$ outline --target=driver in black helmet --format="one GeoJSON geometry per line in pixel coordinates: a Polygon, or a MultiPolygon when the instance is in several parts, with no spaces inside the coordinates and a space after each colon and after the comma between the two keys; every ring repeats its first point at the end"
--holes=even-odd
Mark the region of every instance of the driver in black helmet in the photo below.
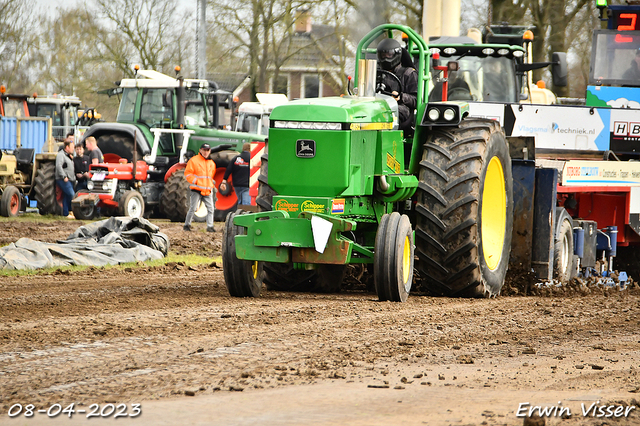
{"type": "Polygon", "coordinates": [[[387,38],[378,43],[377,50],[378,64],[384,70],[391,72],[397,76],[402,85],[400,88],[395,79],[387,77],[384,82],[387,88],[385,90],[391,92],[398,103],[399,123],[399,128],[404,131],[406,137],[413,135],[413,113],[417,106],[417,99],[418,77],[417,72],[413,66],[405,66],[402,62],[402,48],[399,42],[391,38],[387,38]]]}

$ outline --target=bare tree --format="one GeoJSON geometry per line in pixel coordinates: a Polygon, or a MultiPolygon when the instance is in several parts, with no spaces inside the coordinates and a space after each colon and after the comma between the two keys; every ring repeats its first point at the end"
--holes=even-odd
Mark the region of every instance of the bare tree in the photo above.
{"type": "Polygon", "coordinates": [[[258,92],[267,90],[269,69],[273,67],[275,58],[274,54],[281,42],[286,36],[293,22],[293,16],[296,10],[300,10],[312,4],[314,0],[290,0],[286,1],[276,0],[217,0],[212,3],[214,25],[227,31],[233,41],[227,51],[231,54],[245,56],[248,63],[249,74],[252,79],[252,98],[258,92]]]}
{"type": "Polygon", "coordinates": [[[133,64],[138,64],[143,68],[153,69],[169,73],[177,65],[181,65],[186,71],[190,56],[192,43],[188,43],[191,37],[187,37],[187,30],[195,27],[192,21],[194,17],[188,18],[176,13],[177,0],[97,0],[98,15],[106,21],[101,31],[99,41],[105,59],[111,61],[126,75],[132,75],[133,64]]]}
{"type": "Polygon", "coordinates": [[[10,91],[18,93],[30,90],[34,79],[29,70],[29,64],[34,48],[34,42],[37,36],[37,31],[35,15],[35,6],[33,0],[0,0],[0,52],[2,59],[0,66],[1,83],[6,85],[10,91]]]}

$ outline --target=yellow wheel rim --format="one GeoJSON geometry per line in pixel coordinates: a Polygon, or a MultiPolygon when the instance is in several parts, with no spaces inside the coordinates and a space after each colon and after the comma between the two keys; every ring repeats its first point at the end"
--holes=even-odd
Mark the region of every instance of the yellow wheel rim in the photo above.
{"type": "Polygon", "coordinates": [[[482,196],[481,223],[481,240],[483,251],[485,261],[490,270],[495,270],[500,262],[503,250],[506,222],[506,194],[503,168],[501,162],[497,157],[493,157],[488,166],[485,178],[482,196]]]}
{"type": "Polygon", "coordinates": [[[258,273],[258,261],[254,261],[252,265],[252,271],[254,280],[255,279],[257,279],[258,273]]]}
{"type": "Polygon", "coordinates": [[[403,283],[406,283],[408,281],[411,270],[411,248],[409,236],[406,236],[404,241],[403,260],[403,283]]]}

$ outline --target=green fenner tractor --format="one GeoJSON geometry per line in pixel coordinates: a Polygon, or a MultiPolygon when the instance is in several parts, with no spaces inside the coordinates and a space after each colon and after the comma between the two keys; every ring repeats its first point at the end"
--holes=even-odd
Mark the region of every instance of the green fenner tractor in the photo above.
{"type": "MultiPolygon", "coordinates": [[[[220,184],[229,161],[241,151],[243,143],[264,140],[266,136],[220,130],[221,108],[229,94],[219,91],[215,82],[199,79],[174,78],[152,70],[137,70],[135,79],[122,79],[117,87],[104,93],[122,95],[116,123],[95,123],[84,133],[84,139],[90,136],[94,137],[108,164],[98,167],[99,172],[106,173],[110,186],[105,186],[103,182],[84,199],[76,199],[76,217],[89,220],[95,213],[95,206],[99,201],[104,208],[126,204],[125,194],[136,192],[137,206],[143,205],[147,214],[154,210],[173,221],[184,221],[189,207],[187,197],[189,185],[184,178],[184,169],[189,158],[197,153],[201,144],[208,143],[213,147],[212,156],[217,166],[215,175],[216,187],[220,184]],[[131,176],[131,172],[114,175],[113,170],[121,168],[120,161],[130,165],[145,160],[143,178],[131,176]],[[185,139],[182,130],[191,131],[191,138],[185,139]],[[105,200],[106,194],[111,199],[105,200]]],[[[218,191],[214,219],[222,221],[230,211],[236,211],[237,197],[232,188],[225,191],[218,191]]],[[[195,215],[194,221],[202,222],[206,221],[206,209],[203,202],[195,215]]]]}
{"type": "MultiPolygon", "coordinates": [[[[379,300],[406,301],[412,285],[415,267],[434,293],[451,296],[486,296],[499,294],[508,267],[513,223],[513,191],[509,147],[499,123],[493,120],[468,117],[468,105],[465,101],[429,102],[431,52],[425,42],[412,28],[391,24],[376,27],[360,42],[356,56],[357,96],[305,99],[276,107],[271,114],[268,143],[262,161],[257,213],[236,212],[228,216],[224,227],[223,264],[226,286],[233,297],[259,296],[263,283],[270,289],[338,292],[348,264],[364,264],[372,273],[379,300]],[[407,138],[398,127],[398,105],[392,97],[380,93],[382,73],[376,71],[375,53],[378,40],[402,33],[408,34],[406,50],[419,74],[414,136],[407,138]]],[[[454,71],[458,63],[451,61],[446,67],[454,71]]]]}

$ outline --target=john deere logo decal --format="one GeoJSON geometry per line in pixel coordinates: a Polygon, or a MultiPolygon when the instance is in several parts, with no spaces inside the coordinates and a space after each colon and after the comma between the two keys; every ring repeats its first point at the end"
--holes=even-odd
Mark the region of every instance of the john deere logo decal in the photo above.
{"type": "Polygon", "coordinates": [[[311,158],[315,157],[316,149],[316,144],[314,140],[296,140],[296,156],[300,158],[311,158]]]}

